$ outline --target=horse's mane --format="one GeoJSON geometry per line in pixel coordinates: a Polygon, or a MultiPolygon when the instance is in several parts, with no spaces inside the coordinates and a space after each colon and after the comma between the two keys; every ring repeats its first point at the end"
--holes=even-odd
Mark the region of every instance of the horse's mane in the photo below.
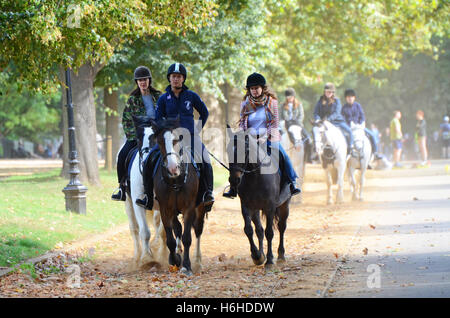
{"type": "Polygon", "coordinates": [[[175,129],[179,127],[179,119],[177,118],[161,118],[153,123],[153,127],[155,135],[159,135],[161,132],[175,129]]]}

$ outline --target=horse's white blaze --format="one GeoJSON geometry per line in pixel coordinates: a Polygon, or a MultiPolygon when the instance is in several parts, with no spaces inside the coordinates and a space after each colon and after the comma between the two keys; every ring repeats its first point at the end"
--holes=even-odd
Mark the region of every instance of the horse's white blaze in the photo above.
{"type": "Polygon", "coordinates": [[[171,131],[166,131],[164,134],[165,145],[166,151],[169,155],[167,157],[167,167],[172,176],[178,176],[180,173],[178,166],[179,165],[177,156],[174,154],[174,150],[173,143],[174,137],[171,131]]]}

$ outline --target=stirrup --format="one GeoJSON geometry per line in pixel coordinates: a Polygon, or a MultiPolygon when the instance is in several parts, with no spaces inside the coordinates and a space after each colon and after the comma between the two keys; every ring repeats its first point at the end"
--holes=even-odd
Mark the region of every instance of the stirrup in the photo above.
{"type": "Polygon", "coordinates": [[[224,190],[225,190],[228,186],[229,190],[228,192],[223,192],[223,196],[227,198],[234,199],[237,195],[237,191],[230,186],[232,185],[228,185],[224,190]]]}
{"type": "Polygon", "coordinates": [[[139,199],[139,198],[135,200],[135,203],[139,206],[148,210],[152,210],[153,206],[153,204],[150,205],[149,199],[147,195],[148,194],[144,194],[144,197],[141,199],[139,199]]]}
{"type": "Polygon", "coordinates": [[[126,200],[126,196],[122,189],[122,188],[118,187],[113,193],[111,197],[112,200],[117,201],[124,201],[126,200]]]}

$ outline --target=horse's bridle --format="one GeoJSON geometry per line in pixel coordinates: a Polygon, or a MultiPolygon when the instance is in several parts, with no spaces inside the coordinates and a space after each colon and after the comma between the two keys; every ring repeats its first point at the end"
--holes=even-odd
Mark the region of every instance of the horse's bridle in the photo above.
{"type": "MultiPolygon", "coordinates": [[[[184,185],[187,181],[188,172],[188,168],[189,162],[183,162],[182,156],[175,152],[168,152],[161,158],[160,165],[166,173],[162,173],[161,178],[163,181],[175,191],[179,191],[184,185]],[[179,180],[181,176],[184,180],[180,183],[176,182],[172,183],[171,182],[167,182],[168,176],[168,172],[167,174],[168,169],[166,163],[166,158],[170,155],[174,155],[180,160],[180,164],[178,165],[180,168],[180,176],[176,177],[175,180],[179,180]],[[183,167],[183,163],[184,165],[184,170],[183,167]]],[[[188,147],[183,147],[182,150],[186,149],[188,147]]]]}

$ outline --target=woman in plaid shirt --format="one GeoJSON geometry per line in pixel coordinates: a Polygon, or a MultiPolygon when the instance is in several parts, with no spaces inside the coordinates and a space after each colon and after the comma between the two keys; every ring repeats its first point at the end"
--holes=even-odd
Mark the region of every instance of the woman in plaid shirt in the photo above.
{"type": "MultiPolygon", "coordinates": [[[[278,102],[276,96],[267,87],[265,78],[261,74],[253,73],[247,79],[247,83],[246,87],[247,91],[241,104],[239,125],[240,129],[247,131],[252,135],[258,137],[267,136],[267,144],[268,148],[279,149],[280,159],[279,163],[282,174],[282,180],[286,180],[290,185],[291,194],[294,195],[298,194],[302,191],[295,186],[295,182],[298,177],[287,154],[281,145],[279,131],[279,123],[278,102]]],[[[232,198],[237,195],[237,191],[234,187],[230,186],[230,190],[223,195],[226,197],[232,198]]]]}

